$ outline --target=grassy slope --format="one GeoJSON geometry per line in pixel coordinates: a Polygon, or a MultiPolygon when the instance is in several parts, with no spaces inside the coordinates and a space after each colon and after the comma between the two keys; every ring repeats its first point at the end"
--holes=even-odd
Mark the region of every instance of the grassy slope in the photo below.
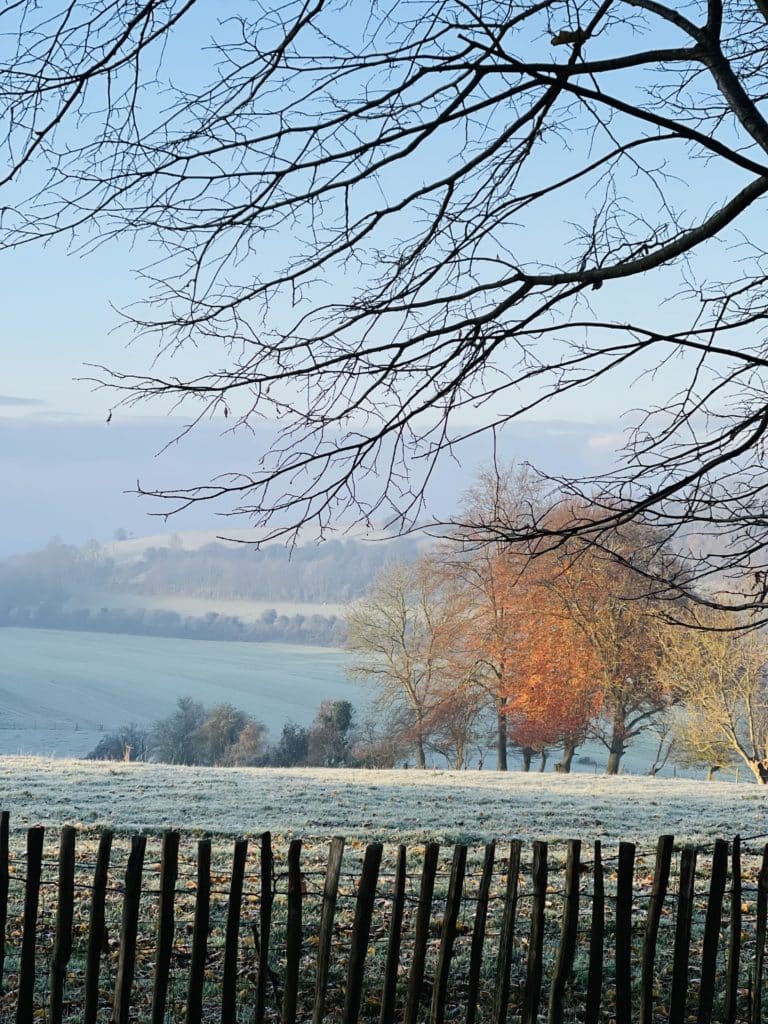
{"type": "MultiPolygon", "coordinates": [[[[79,757],[88,753],[104,734],[130,721],[146,725],[171,713],[179,696],[191,696],[207,705],[229,702],[262,720],[276,737],[287,719],[303,725],[309,724],[321,699],[349,699],[362,715],[373,698],[373,689],[345,678],[343,650],[302,646],[174,639],[60,631],[0,628],[0,754],[37,754],[79,757]]],[[[655,740],[642,735],[630,748],[623,764],[627,772],[646,773],[654,757],[655,740]]],[[[606,749],[595,743],[583,746],[578,753],[575,769],[593,772],[593,764],[580,762],[590,756],[601,771],[606,762],[606,749]]],[[[549,763],[550,771],[560,753],[553,751],[549,763]]],[[[489,754],[485,764],[492,765],[493,757],[489,754]]]]}
{"type": "Polygon", "coordinates": [[[51,753],[80,757],[92,749],[101,737],[100,726],[107,732],[131,721],[146,725],[171,713],[179,696],[191,696],[207,705],[229,702],[262,720],[276,736],[287,719],[308,725],[322,699],[348,699],[361,708],[370,700],[370,691],[345,679],[342,651],[304,646],[169,639],[40,630],[0,629],[0,753],[51,753]]]}
{"type": "Polygon", "coordinates": [[[514,837],[552,839],[576,837],[588,840],[648,839],[669,832],[681,840],[709,842],[717,835],[757,836],[768,828],[766,812],[767,791],[753,785],[623,776],[549,776],[482,772],[325,770],[315,769],[206,769],[7,757],[0,759],[0,805],[11,810],[14,825],[78,823],[85,825],[109,824],[121,829],[180,827],[228,834],[257,833],[265,829],[318,839],[336,834],[368,839],[416,841],[428,837],[449,841],[514,837]]]}

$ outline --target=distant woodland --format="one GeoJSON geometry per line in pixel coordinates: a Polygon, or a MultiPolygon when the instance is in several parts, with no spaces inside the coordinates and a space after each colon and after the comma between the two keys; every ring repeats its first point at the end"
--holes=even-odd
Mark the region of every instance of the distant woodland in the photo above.
{"type": "Polygon", "coordinates": [[[167,547],[149,547],[131,558],[115,557],[94,541],[81,548],[53,540],[43,549],[0,561],[0,626],[60,629],[185,638],[340,645],[345,639],[345,625],[337,615],[323,612],[323,604],[338,604],[361,596],[381,569],[394,561],[407,562],[417,557],[423,544],[408,538],[377,542],[349,539],[299,546],[290,551],[279,544],[258,549],[215,542],[189,551],[179,537],[167,547]],[[267,607],[256,619],[212,612],[202,615],[184,614],[183,603],[186,598],[203,598],[213,601],[296,602],[318,604],[318,613],[285,615],[267,607]],[[178,597],[180,610],[152,608],[152,598],[178,597]]]}

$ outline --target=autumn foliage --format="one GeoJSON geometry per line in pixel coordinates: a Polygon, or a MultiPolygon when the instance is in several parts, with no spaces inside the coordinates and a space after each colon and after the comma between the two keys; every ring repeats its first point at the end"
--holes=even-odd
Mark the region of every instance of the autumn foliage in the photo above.
{"type": "MultiPolygon", "coordinates": [[[[648,567],[657,556],[670,557],[651,532],[634,525],[605,539],[613,551],[583,545],[577,540],[531,551],[496,541],[461,547],[460,538],[413,566],[392,568],[350,616],[350,648],[356,655],[355,674],[379,681],[382,706],[401,712],[401,730],[412,738],[418,764],[424,766],[428,747],[445,754],[457,767],[467,764],[471,749],[485,749],[495,731],[498,768],[505,769],[507,744],[520,748],[528,762],[532,753],[561,747],[560,770],[569,771],[575,750],[588,736],[603,743],[608,752],[608,772],[616,772],[628,745],[639,733],[660,723],[676,696],[663,674],[658,605],[632,560],[648,567]]],[[[508,515],[514,501],[513,484],[521,482],[510,477],[494,488],[487,483],[472,493],[478,516],[496,515],[502,502],[508,515]]],[[[589,509],[565,509],[559,514],[589,516],[589,509]]]]}

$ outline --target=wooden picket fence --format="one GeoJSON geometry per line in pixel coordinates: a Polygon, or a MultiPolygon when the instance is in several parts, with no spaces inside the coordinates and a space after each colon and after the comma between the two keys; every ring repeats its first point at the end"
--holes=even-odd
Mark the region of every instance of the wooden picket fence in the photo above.
{"type": "Polygon", "coordinates": [[[597,841],[584,862],[580,842],[572,839],[555,858],[544,841],[525,845],[514,839],[498,858],[495,842],[479,850],[459,843],[442,863],[436,842],[417,847],[347,844],[339,837],[304,861],[301,840],[290,841],[284,861],[266,832],[254,844],[238,838],[224,870],[212,862],[212,840],[203,837],[180,865],[180,834],[174,830],[148,840],[160,848],[150,864],[147,836],[117,837],[105,829],[96,840],[65,826],[55,859],[45,860],[43,827],[11,834],[6,811],[0,817],[0,1019],[18,1024],[168,1021],[275,1024],[376,1021],[380,1024],[546,1022],[710,1022],[758,1024],[762,1019],[768,890],[768,846],[752,852],[737,838],[702,850],[689,845],[676,850],[672,836],[662,836],[647,863],[630,843],[620,843],[613,857],[597,841]],[[118,869],[110,863],[117,838],[126,845],[118,869]],[[353,871],[343,871],[350,853],[357,858],[353,871]],[[697,864],[707,868],[697,893],[697,864]]]}

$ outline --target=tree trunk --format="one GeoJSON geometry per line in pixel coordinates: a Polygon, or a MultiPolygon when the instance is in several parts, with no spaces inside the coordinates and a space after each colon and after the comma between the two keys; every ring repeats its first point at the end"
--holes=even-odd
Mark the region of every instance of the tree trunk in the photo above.
{"type": "Polygon", "coordinates": [[[417,769],[426,769],[426,761],[423,741],[420,736],[416,742],[417,769]]]}
{"type": "Polygon", "coordinates": [[[606,770],[607,775],[614,775],[618,774],[621,760],[625,752],[624,719],[620,714],[617,714],[612,723],[612,732],[609,747],[609,755],[606,770]]]}
{"type": "Polygon", "coordinates": [[[572,761],[578,745],[574,742],[567,742],[564,746],[562,758],[556,766],[556,771],[562,773],[571,773],[572,761]]]}
{"type": "Polygon", "coordinates": [[[707,781],[713,781],[715,773],[720,770],[720,766],[709,766],[707,772],[707,781]]]}
{"type": "Polygon", "coordinates": [[[749,766],[757,782],[762,785],[768,784],[768,759],[762,760],[755,759],[749,761],[749,766]]]}
{"type": "Polygon", "coordinates": [[[525,747],[522,750],[522,768],[524,772],[529,772],[531,768],[532,757],[534,752],[531,748],[525,747]]]}
{"type": "Polygon", "coordinates": [[[500,710],[497,715],[497,771],[508,771],[508,757],[507,748],[508,744],[507,729],[507,722],[505,714],[500,710]]]}
{"type": "Polygon", "coordinates": [[[545,749],[540,752],[540,763],[539,772],[545,772],[546,766],[548,759],[548,753],[545,749]]]}
{"type": "Polygon", "coordinates": [[[606,773],[609,775],[618,775],[621,759],[625,751],[623,743],[619,742],[616,747],[612,745],[609,751],[606,773]]]}

